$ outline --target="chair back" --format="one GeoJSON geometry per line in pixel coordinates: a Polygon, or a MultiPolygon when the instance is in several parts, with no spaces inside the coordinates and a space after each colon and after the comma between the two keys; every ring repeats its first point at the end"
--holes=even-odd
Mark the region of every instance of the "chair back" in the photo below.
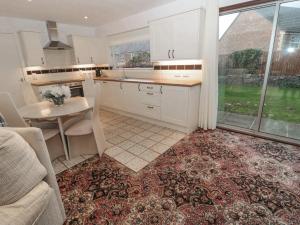
{"type": "Polygon", "coordinates": [[[82,82],[84,95],[86,97],[95,97],[95,85],[94,80],[90,78],[86,78],[85,81],[82,82]]]}
{"type": "Polygon", "coordinates": [[[25,81],[23,81],[22,84],[22,90],[24,98],[24,100],[26,104],[26,105],[33,104],[39,102],[39,100],[35,93],[34,92],[34,91],[31,84],[29,82],[25,81]]]}
{"type": "Polygon", "coordinates": [[[95,100],[93,113],[92,118],[92,122],[93,130],[97,146],[99,154],[99,156],[102,156],[103,153],[106,148],[106,142],[104,134],[103,127],[102,123],[100,119],[100,114],[99,110],[100,106],[100,88],[101,88],[99,83],[95,84],[95,100]]]}
{"type": "Polygon", "coordinates": [[[7,126],[10,127],[26,127],[28,126],[25,121],[19,113],[15,104],[10,94],[6,92],[0,92],[0,111],[3,116],[4,116],[6,123],[7,126]]]}

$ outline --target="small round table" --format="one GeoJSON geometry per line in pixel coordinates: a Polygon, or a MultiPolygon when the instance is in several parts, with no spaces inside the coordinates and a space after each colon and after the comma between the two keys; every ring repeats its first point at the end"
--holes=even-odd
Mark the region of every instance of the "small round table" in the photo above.
{"type": "Polygon", "coordinates": [[[68,154],[68,150],[66,142],[64,135],[64,130],[62,120],[63,117],[79,113],[88,111],[93,109],[94,102],[94,98],[75,97],[65,100],[64,104],[60,106],[56,106],[52,103],[48,101],[45,101],[27,105],[19,109],[19,111],[23,118],[31,120],[37,119],[35,120],[57,119],[63,145],[65,155],[67,160],[69,159],[68,154]]]}

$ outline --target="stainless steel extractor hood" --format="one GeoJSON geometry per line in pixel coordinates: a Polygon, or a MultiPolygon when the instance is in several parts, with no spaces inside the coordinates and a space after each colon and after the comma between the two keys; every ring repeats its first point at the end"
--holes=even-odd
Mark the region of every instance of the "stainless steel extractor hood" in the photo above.
{"type": "Polygon", "coordinates": [[[46,22],[47,26],[47,29],[50,42],[45,45],[44,49],[53,50],[64,50],[71,49],[72,47],[58,40],[58,31],[56,22],[52,21],[48,21],[46,22]]]}

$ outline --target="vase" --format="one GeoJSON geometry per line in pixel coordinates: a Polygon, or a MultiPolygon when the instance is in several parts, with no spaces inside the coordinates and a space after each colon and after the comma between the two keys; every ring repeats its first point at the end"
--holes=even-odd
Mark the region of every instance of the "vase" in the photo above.
{"type": "Polygon", "coordinates": [[[57,98],[52,98],[52,100],[54,104],[54,105],[59,106],[63,105],[64,103],[64,97],[55,97],[57,98]]]}

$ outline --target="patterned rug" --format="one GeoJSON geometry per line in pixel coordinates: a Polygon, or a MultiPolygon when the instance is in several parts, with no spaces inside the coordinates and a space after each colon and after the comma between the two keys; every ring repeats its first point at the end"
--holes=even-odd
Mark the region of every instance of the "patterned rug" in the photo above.
{"type": "Polygon", "coordinates": [[[106,156],[102,158],[94,157],[57,176],[67,215],[66,225],[115,225],[119,224],[134,225],[203,225],[214,224],[267,225],[283,224],[300,225],[300,148],[239,134],[221,130],[206,132],[198,130],[178,143],[149,165],[138,173],[132,171],[106,156]]]}

